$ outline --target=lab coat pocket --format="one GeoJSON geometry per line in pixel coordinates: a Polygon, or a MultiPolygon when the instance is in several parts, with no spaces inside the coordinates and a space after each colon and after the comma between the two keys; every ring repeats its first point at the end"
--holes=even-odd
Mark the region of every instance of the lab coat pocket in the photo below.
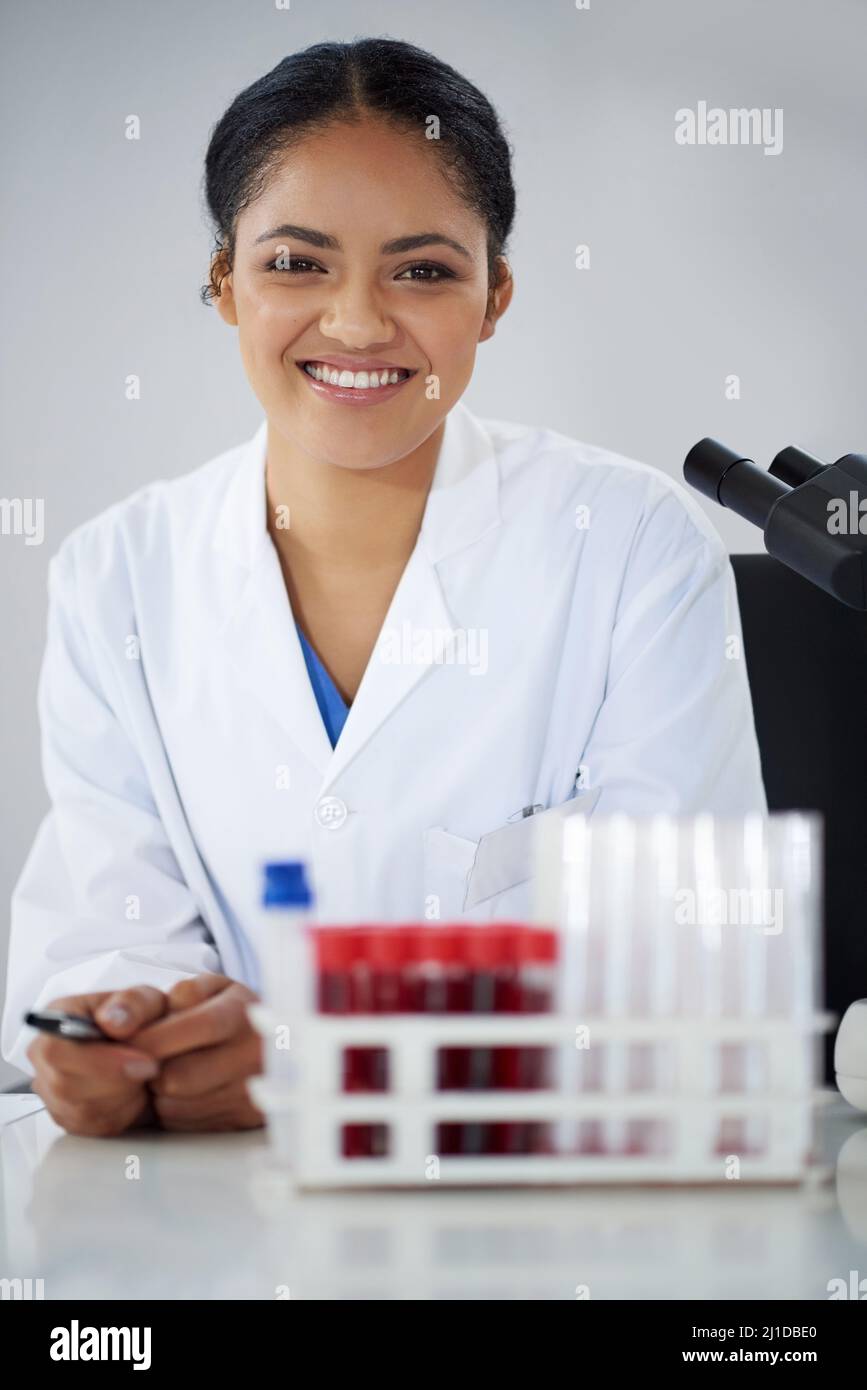
{"type": "Polygon", "coordinates": [[[424,881],[425,917],[444,921],[460,916],[464,910],[468,881],[478,847],[477,841],[455,835],[440,827],[434,827],[424,831],[424,881]]]}
{"type": "Polygon", "coordinates": [[[575,814],[589,814],[601,794],[599,789],[579,795],[548,809],[505,825],[481,837],[478,844],[468,882],[464,905],[466,909],[472,908],[511,888],[518,886],[532,878],[534,870],[535,838],[540,821],[566,817],[575,814]]]}

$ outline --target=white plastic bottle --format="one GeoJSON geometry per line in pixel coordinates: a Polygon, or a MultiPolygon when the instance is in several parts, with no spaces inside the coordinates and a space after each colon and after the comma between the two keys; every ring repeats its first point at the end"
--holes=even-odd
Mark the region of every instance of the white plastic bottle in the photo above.
{"type": "Polygon", "coordinates": [[[265,863],[262,904],[265,911],[264,931],[261,956],[262,972],[262,998],[268,1017],[268,1027],[263,1037],[264,1069],[266,1077],[292,1082],[296,1079],[304,1017],[313,1009],[313,972],[308,928],[312,918],[313,897],[304,863],[299,861],[279,861],[265,863]]]}

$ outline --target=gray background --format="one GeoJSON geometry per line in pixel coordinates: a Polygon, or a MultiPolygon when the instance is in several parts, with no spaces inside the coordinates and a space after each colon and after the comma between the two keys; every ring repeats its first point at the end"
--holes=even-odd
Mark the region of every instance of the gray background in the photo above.
{"type": "MultiPolygon", "coordinates": [[[[0,367],[1,496],[45,498],[45,544],[25,548],[22,536],[0,536],[2,832],[0,843],[0,970],[5,952],[9,894],[47,802],[40,774],[34,694],[44,635],[46,565],[70,529],[151,478],[181,474],[252,433],[261,416],[238,359],[234,334],[197,301],[211,243],[200,203],[201,166],[210,128],[234,95],[288,53],[323,39],[385,34],[419,43],[460,69],[494,100],[515,147],[519,208],[511,249],[517,295],[494,340],[482,347],[467,403],[479,414],[546,425],[679,474],[685,452],[701,435],[716,435],[764,463],[789,442],[829,459],[867,446],[864,416],[865,178],[867,4],[854,0],[593,0],[585,13],[568,0],[442,0],[419,6],[400,0],[294,0],[288,12],[265,0],[151,0],[145,5],[78,0],[51,6],[3,2],[0,50],[3,315],[0,367]],[[784,149],[776,158],[755,147],[681,147],[674,142],[674,112],[702,101],[723,107],[784,108],[784,149]],[[127,402],[123,384],[128,373],[141,375],[142,400],[127,402]],[[590,244],[591,269],[573,268],[577,243],[590,244]],[[124,139],[124,118],[141,117],[141,141],[124,139]],[[741,400],[725,400],[724,378],[741,376],[741,400]]],[[[731,551],[762,549],[759,535],[736,517],[708,508],[731,551]]],[[[0,1061],[0,1084],[17,1074],[0,1061]]]]}

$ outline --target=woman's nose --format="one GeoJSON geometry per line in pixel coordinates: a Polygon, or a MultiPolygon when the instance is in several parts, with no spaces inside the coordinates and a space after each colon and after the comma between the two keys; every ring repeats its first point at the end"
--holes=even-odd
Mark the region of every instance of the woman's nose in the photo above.
{"type": "Polygon", "coordinates": [[[371,345],[390,342],[395,335],[395,325],[386,311],[375,288],[355,282],[335,289],[322,313],[319,326],[323,336],[340,340],[345,346],[361,349],[371,345]]]}

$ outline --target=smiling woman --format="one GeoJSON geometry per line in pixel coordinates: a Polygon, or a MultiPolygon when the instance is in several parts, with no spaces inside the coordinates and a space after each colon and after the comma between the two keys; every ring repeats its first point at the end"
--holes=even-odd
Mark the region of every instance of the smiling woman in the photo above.
{"type": "Polygon", "coordinates": [[[433,57],[398,41],[370,39],[350,45],[323,44],[287,58],[236,98],[213,132],[206,160],[206,198],[216,230],[216,247],[204,296],[237,331],[247,376],[269,420],[267,479],[271,509],[293,498],[292,528],[271,528],[294,613],[348,701],[354,699],[399,579],[415,543],[443,436],[444,421],[471,379],[477,345],[490,338],[511,297],[512,281],[504,253],[516,206],[508,147],[491,104],[465,79],[433,57]],[[376,473],[361,483],[350,473],[376,473]]]}
{"type": "Polygon", "coordinates": [[[345,468],[376,467],[420,453],[418,475],[428,480],[441,439],[439,426],[470,380],[477,345],[489,338],[512,293],[505,248],[516,209],[508,146],[491,104],[460,74],[426,53],[398,41],[368,39],[350,45],[322,44],[287,58],[236,98],[213,132],[206,160],[206,198],[217,234],[206,297],[215,299],[225,320],[237,326],[250,381],[281,439],[272,467],[279,474],[284,456],[302,451],[345,468]],[[390,411],[322,411],[325,402],[348,407],[394,404],[390,411]],[[320,367],[318,377],[296,378],[308,361],[320,367]]]}
{"type": "Polygon", "coordinates": [[[147,487],[70,535],[51,564],[49,633],[40,691],[45,775],[53,804],[15,890],[3,1052],[29,1071],[55,1119],[74,1131],[106,1135],[147,1120],[175,1129],[239,1128],[261,1123],[245,1084],[261,1067],[261,1046],[245,1012],[259,981],[259,930],[252,897],[262,860],[293,858],[309,865],[321,921],[524,918],[530,911],[535,814],[762,811],[766,808],[744,662],[733,578],[725,549],[702,511],[675,482],[644,465],[542,428],[478,419],[461,403],[479,346],[492,338],[514,289],[506,252],[516,204],[507,142],[492,104],[463,76],[431,54],[392,39],[365,39],[294,53],[237,96],[212,131],[204,184],[216,238],[204,298],[237,333],[242,364],[264,415],[253,437],[180,479],[147,487]],[[50,1006],[95,1018],[109,1039],[81,1045],[21,1028],[24,1011],[50,1006]]]}

